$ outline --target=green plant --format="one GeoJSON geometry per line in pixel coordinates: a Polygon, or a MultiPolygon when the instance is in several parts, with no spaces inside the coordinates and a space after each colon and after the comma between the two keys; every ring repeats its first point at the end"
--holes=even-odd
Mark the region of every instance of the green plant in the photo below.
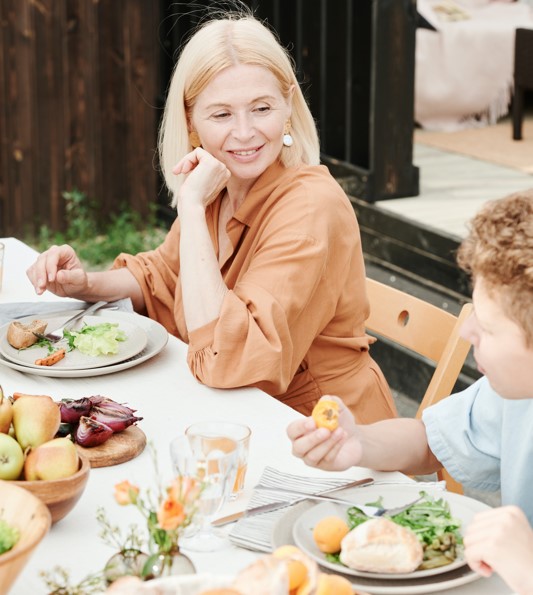
{"type": "Polygon", "coordinates": [[[76,189],[61,193],[65,203],[65,212],[67,227],[65,232],[52,231],[48,226],[41,226],[37,237],[29,236],[24,240],[39,251],[46,250],[50,245],[68,243],[75,249],[83,263],[90,268],[106,268],[120,252],[134,253],[150,250],[158,246],[166,234],[166,230],[156,223],[156,205],[151,205],[149,216],[144,220],[139,213],[133,211],[127,206],[121,206],[118,213],[113,214],[106,220],[100,221],[97,216],[99,209],[98,203],[88,198],[86,194],[76,189]]]}

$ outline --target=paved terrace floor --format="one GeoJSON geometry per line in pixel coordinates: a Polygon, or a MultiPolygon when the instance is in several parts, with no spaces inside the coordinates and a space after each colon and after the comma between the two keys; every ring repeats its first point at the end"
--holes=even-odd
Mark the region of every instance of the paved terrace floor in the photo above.
{"type": "Polygon", "coordinates": [[[418,196],[380,201],[376,203],[377,207],[386,211],[397,214],[451,236],[462,238],[467,232],[466,224],[486,201],[503,197],[513,192],[533,187],[533,176],[516,169],[512,169],[458,154],[440,150],[419,144],[415,144],[413,162],[419,167],[420,183],[420,192],[418,196]]]}

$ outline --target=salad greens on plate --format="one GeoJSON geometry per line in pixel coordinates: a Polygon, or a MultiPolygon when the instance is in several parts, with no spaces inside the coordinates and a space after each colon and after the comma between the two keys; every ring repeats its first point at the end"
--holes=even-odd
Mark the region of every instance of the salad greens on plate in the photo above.
{"type": "Polygon", "coordinates": [[[99,324],[91,325],[85,325],[80,331],[64,331],[64,337],[68,340],[69,350],[76,348],[82,353],[89,356],[108,355],[115,355],[118,351],[119,343],[125,341],[127,337],[124,331],[120,330],[117,323],[104,322],[99,324]]]}

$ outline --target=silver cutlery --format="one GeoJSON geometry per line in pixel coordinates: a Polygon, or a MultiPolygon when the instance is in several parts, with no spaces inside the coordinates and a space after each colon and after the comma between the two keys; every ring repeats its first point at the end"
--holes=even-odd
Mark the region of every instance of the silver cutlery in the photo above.
{"type": "Polygon", "coordinates": [[[72,329],[77,322],[87,316],[95,312],[109,303],[105,301],[100,301],[93,304],[86,309],[79,312],[69,318],[59,327],[54,328],[50,332],[43,334],[34,332],[34,335],[41,339],[44,339],[52,342],[56,342],[64,338],[64,331],[72,329]]]}
{"type": "MultiPolygon", "coordinates": [[[[231,514],[212,521],[212,525],[216,527],[225,525],[244,517],[246,518],[287,507],[299,502],[315,497],[319,497],[336,491],[359,486],[366,486],[373,483],[373,478],[367,478],[359,480],[355,480],[344,485],[326,489],[312,494],[308,494],[301,492],[292,492],[298,495],[297,497],[273,502],[253,507],[246,510],[231,514]]],[[[256,486],[256,489],[261,489],[263,486],[256,486]]],[[[350,504],[349,502],[343,501],[342,504],[350,504]]]]}
{"type": "MultiPolygon", "coordinates": [[[[389,516],[393,516],[402,512],[403,512],[415,504],[422,500],[422,496],[410,502],[400,506],[386,508],[368,505],[360,505],[350,500],[334,497],[323,493],[321,494],[306,495],[304,499],[322,501],[327,501],[351,506],[356,508],[368,516],[373,517],[379,517],[384,515],[389,516]]],[[[282,488],[271,488],[259,485],[255,487],[256,490],[265,491],[269,491],[281,493],[298,494],[300,498],[302,494],[296,491],[282,488]]]]}

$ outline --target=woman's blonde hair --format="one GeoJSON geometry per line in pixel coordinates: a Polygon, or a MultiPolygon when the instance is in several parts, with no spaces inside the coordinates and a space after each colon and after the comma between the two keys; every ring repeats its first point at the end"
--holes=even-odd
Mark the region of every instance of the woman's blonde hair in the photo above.
{"type": "Polygon", "coordinates": [[[471,221],[469,234],[461,244],[457,258],[460,267],[470,273],[475,283],[476,278],[481,277],[490,295],[498,298],[508,317],[512,319],[523,329],[528,346],[533,346],[533,189],[512,194],[499,200],[488,202],[471,221]]]}
{"type": "Polygon", "coordinates": [[[230,66],[241,64],[259,65],[268,69],[279,82],[281,93],[287,100],[293,87],[291,122],[291,133],[294,142],[291,147],[282,147],[280,160],[287,167],[303,164],[316,165],[320,162],[318,136],[315,123],[296,78],[291,58],[270,30],[250,14],[236,14],[228,13],[222,18],[216,18],[207,22],[199,28],[185,45],[173,73],[159,135],[159,152],[161,166],[166,183],[173,196],[172,205],[176,204],[178,190],[182,182],[182,176],[172,175],[172,168],[186,154],[192,150],[189,139],[188,118],[198,96],[212,79],[221,71],[230,66]]]}

